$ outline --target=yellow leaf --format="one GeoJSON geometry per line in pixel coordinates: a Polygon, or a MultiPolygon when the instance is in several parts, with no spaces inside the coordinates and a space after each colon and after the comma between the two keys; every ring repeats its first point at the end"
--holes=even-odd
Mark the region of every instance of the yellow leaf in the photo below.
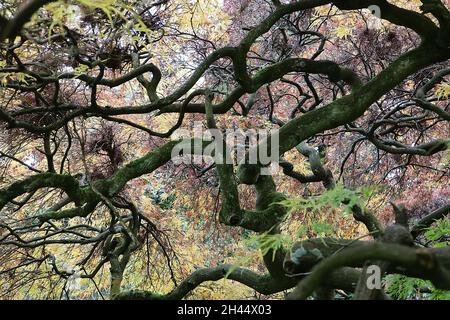
{"type": "Polygon", "coordinates": [[[439,84],[435,90],[435,94],[438,99],[441,100],[448,99],[446,98],[450,97],[450,83],[446,83],[442,84],[439,84]]]}
{"type": "Polygon", "coordinates": [[[335,35],[340,38],[343,39],[347,38],[350,34],[351,36],[351,29],[349,27],[343,26],[339,26],[335,31],[335,35]]]}

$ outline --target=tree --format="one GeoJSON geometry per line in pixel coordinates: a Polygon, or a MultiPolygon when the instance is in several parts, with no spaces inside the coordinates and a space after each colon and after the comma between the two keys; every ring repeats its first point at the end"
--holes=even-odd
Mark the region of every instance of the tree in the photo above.
{"type": "Polygon", "coordinates": [[[0,224],[1,281],[4,298],[44,295],[48,298],[69,297],[75,279],[86,279],[98,292],[88,297],[127,299],[183,299],[206,281],[236,281],[265,296],[289,291],[288,298],[328,298],[385,299],[395,286],[367,286],[375,269],[381,276],[392,274],[423,279],[432,290],[450,290],[450,248],[448,244],[448,120],[450,37],[450,11],[440,0],[402,1],[367,0],[235,1],[91,1],[13,0],[0,4],[1,157],[0,224]],[[247,258],[259,250],[263,260],[245,268],[237,262],[225,264],[226,257],[198,267],[186,276],[182,259],[189,254],[212,258],[225,251],[243,240],[249,247],[239,247],[247,258]],[[271,129],[270,134],[246,141],[236,149],[229,140],[228,128],[254,130],[271,129]],[[167,275],[173,284],[169,291],[144,290],[139,283],[167,275]],[[201,212],[218,212],[219,235],[201,248],[199,238],[212,231],[214,218],[205,219],[201,212]],[[192,132],[199,122],[215,139],[204,137],[176,138],[181,128],[192,132]],[[259,151],[271,147],[270,162],[278,163],[283,174],[271,172],[259,151]],[[173,161],[174,151],[182,145],[184,164],[173,161]],[[215,162],[194,161],[210,150],[215,162]],[[201,224],[203,229],[182,225],[185,220],[201,224]],[[109,265],[110,282],[103,278],[104,267],[109,265]],[[183,258],[176,254],[177,248],[186,250],[183,258]],[[361,231],[355,222],[363,224],[367,231],[361,231]],[[146,269],[145,280],[136,278],[146,269]],[[106,281],[110,289],[101,288],[106,281]]]}

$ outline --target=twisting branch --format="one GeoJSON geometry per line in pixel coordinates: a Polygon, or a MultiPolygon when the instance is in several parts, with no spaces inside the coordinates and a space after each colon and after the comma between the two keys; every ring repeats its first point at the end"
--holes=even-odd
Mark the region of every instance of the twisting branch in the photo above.
{"type": "Polygon", "coordinates": [[[4,21],[1,26],[2,30],[0,33],[0,42],[2,42],[6,39],[11,38],[13,39],[21,30],[24,25],[29,21],[35,12],[39,10],[43,6],[56,0],[30,0],[25,3],[16,13],[12,19],[8,21],[4,21]]]}
{"type": "MultiPolygon", "coordinates": [[[[326,277],[332,271],[340,267],[360,265],[367,260],[374,259],[387,261],[399,267],[404,267],[400,270],[408,270],[409,274],[414,273],[421,276],[422,278],[431,280],[437,288],[446,289],[450,289],[450,270],[443,267],[433,251],[429,249],[419,248],[411,248],[406,246],[395,244],[388,244],[377,242],[346,249],[320,262],[317,266],[313,268],[312,273],[299,283],[295,289],[289,296],[290,299],[306,299],[312,292],[326,277]]],[[[446,248],[441,250],[447,251],[450,249],[446,248]]]]}
{"type": "MultiPolygon", "coordinates": [[[[129,300],[179,300],[184,298],[193,290],[206,281],[216,281],[224,278],[230,280],[236,281],[245,285],[253,289],[262,294],[268,295],[292,288],[298,280],[290,278],[286,278],[283,282],[268,275],[260,275],[247,269],[241,268],[237,268],[231,265],[221,265],[213,268],[206,268],[195,271],[190,275],[168,294],[160,294],[147,291],[138,290],[124,291],[117,295],[116,299],[129,300]]],[[[344,277],[337,274],[332,274],[326,282],[334,287],[341,288],[345,290],[352,288],[351,283],[355,281],[359,273],[355,270],[346,270],[344,277]]]]}

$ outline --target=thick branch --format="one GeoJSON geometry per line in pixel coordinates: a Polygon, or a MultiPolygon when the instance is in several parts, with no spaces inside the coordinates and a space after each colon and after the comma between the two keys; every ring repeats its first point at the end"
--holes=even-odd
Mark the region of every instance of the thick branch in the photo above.
{"type": "MultiPolygon", "coordinates": [[[[422,278],[431,280],[436,287],[442,289],[450,289],[450,269],[443,268],[434,251],[423,248],[413,248],[396,244],[388,244],[376,242],[346,249],[324,260],[314,267],[312,273],[299,283],[295,289],[289,297],[291,299],[306,299],[313,291],[326,277],[329,273],[338,268],[345,266],[351,266],[360,265],[368,260],[375,259],[388,261],[397,266],[405,268],[397,271],[406,270],[410,273],[420,274],[422,278]]],[[[448,253],[448,248],[443,249],[448,253]]]]}

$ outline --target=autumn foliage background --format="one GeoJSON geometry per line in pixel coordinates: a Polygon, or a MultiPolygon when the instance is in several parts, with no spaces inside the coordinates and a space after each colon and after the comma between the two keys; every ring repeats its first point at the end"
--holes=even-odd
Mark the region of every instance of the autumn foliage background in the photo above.
{"type": "MultiPolygon", "coordinates": [[[[275,9],[270,1],[256,0],[173,0],[152,6],[150,1],[77,1],[55,1],[40,9],[29,24],[35,38],[40,37],[44,44],[28,40],[15,51],[22,61],[35,63],[36,72],[48,69],[52,72],[73,73],[73,78],[61,81],[59,100],[66,104],[87,104],[91,98],[89,87],[72,80],[84,74],[96,77],[99,68],[89,68],[72,58],[70,46],[55,35],[66,32],[79,42],[80,56],[96,55],[100,59],[110,58],[103,71],[105,78],[116,79],[133,69],[133,49],[140,48],[140,62],[153,62],[160,70],[162,75],[157,94],[164,97],[178,87],[213,50],[227,46],[236,46],[252,27],[258,24],[275,9]],[[142,11],[148,6],[152,7],[134,20],[127,14],[121,23],[120,13],[129,10],[142,11]]],[[[242,228],[225,226],[218,221],[221,200],[216,170],[209,165],[176,165],[170,161],[153,172],[129,181],[119,195],[134,202],[149,223],[136,234],[141,246],[130,257],[122,282],[122,291],[136,289],[162,293],[169,292],[194,271],[225,263],[248,268],[259,273],[265,273],[256,233],[242,228]]],[[[409,101],[409,97],[438,71],[449,67],[447,61],[432,65],[407,78],[393,90],[389,91],[353,123],[317,134],[306,141],[311,146],[323,150],[322,164],[331,170],[335,179],[347,190],[368,189],[363,199],[365,205],[384,226],[394,223],[393,203],[406,206],[410,221],[415,221],[430,212],[448,204],[450,194],[449,177],[450,154],[448,150],[425,156],[410,154],[392,154],[379,149],[357,129],[368,130],[393,107],[403,104],[394,118],[412,117],[404,126],[395,127],[388,122],[377,128],[403,144],[414,145],[437,139],[449,139],[449,122],[435,114],[420,114],[421,109],[409,101]]],[[[355,72],[366,83],[404,53],[419,45],[420,38],[414,31],[378,18],[368,10],[340,10],[332,4],[292,13],[253,43],[247,56],[251,73],[288,57],[310,57],[320,51],[319,60],[330,60],[355,72]],[[315,33],[292,36],[295,30],[309,30],[315,33]],[[319,33],[325,35],[326,41],[322,42],[319,33]]],[[[103,259],[101,243],[93,246],[58,243],[35,247],[0,246],[0,299],[109,299],[110,283],[109,264],[102,265],[94,277],[79,279],[69,275],[91,273],[103,259]],[[49,254],[53,257],[53,262],[39,259],[49,254]]],[[[75,119],[48,137],[56,167],[73,176],[89,170],[91,181],[107,179],[129,162],[145,155],[176,136],[177,131],[169,138],[154,136],[143,130],[107,118],[85,116],[75,119]],[[70,132],[70,142],[64,132],[70,132]]],[[[215,115],[218,128],[273,129],[292,118],[322,107],[348,93],[348,86],[331,82],[326,76],[298,72],[262,86],[254,93],[243,95],[227,113],[215,115]]],[[[302,239],[329,237],[367,240],[371,238],[364,225],[356,221],[345,206],[322,205],[319,210],[294,206],[281,225],[286,244],[302,239]]],[[[5,129],[0,135],[0,186],[4,188],[36,171],[47,171],[48,165],[42,136],[19,129],[5,129]]],[[[229,278],[203,283],[187,295],[186,299],[283,299],[287,291],[266,296],[229,278]]],[[[96,97],[98,106],[143,106],[150,100],[141,80],[133,79],[115,87],[98,86],[96,97]]],[[[18,106],[45,105],[42,100],[51,100],[55,89],[48,85],[38,92],[41,98],[33,92],[16,94],[6,85],[12,81],[31,85],[34,80],[28,74],[1,72],[0,102],[11,110],[18,106]]],[[[236,86],[229,60],[221,59],[208,68],[196,86],[214,88],[218,102],[236,86]]],[[[64,194],[58,189],[38,190],[27,205],[19,206],[0,223],[9,224],[32,217],[62,200],[64,194]]],[[[281,169],[273,176],[278,191],[291,198],[318,197],[327,190],[321,183],[302,183],[285,175],[281,169]]],[[[156,132],[166,132],[177,122],[179,114],[161,111],[116,116],[156,132]]],[[[107,206],[101,206],[87,218],[79,217],[57,221],[61,229],[84,223],[99,229],[107,228],[110,218],[107,206]]],[[[448,113],[450,87],[447,76],[430,91],[431,102],[448,113]]],[[[311,170],[308,160],[294,148],[283,155],[283,159],[292,164],[295,172],[308,176],[311,170]]],[[[51,124],[65,115],[64,113],[22,114],[17,119],[37,125],[51,124]]],[[[254,208],[256,195],[253,186],[238,185],[242,209],[254,208]]],[[[193,131],[195,123],[206,123],[204,113],[186,113],[181,128],[193,131]]],[[[402,8],[419,12],[422,1],[389,1],[402,8]]],[[[1,1],[0,10],[5,15],[17,9],[19,1],[1,1]]],[[[407,293],[410,299],[421,299],[425,297],[413,288],[407,293]]],[[[7,68],[13,61],[2,55],[0,61],[0,68],[7,68]]],[[[6,228],[0,228],[0,239],[8,233],[6,228]]],[[[448,245],[448,237],[438,241],[448,245]]]]}

